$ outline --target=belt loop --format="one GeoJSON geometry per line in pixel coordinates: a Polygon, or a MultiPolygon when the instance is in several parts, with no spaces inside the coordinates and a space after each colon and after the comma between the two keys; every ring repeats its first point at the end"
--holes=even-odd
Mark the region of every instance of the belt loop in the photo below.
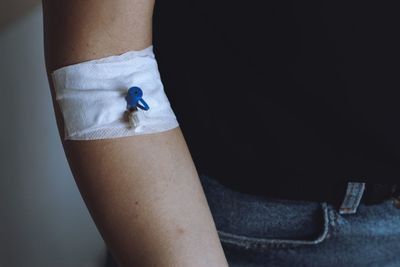
{"type": "Polygon", "coordinates": [[[365,189],[365,183],[363,182],[348,182],[347,185],[346,193],[339,209],[339,213],[342,214],[355,214],[359,205],[365,189]]]}
{"type": "Polygon", "coordinates": [[[400,184],[395,184],[394,187],[394,191],[392,197],[393,203],[396,208],[400,208],[400,184]]]}

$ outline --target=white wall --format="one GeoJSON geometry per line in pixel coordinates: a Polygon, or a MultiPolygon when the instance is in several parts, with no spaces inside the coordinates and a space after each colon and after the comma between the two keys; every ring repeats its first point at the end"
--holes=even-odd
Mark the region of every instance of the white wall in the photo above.
{"type": "Polygon", "coordinates": [[[0,177],[0,267],[79,267],[100,266],[105,256],[105,246],[84,204],[72,177],[64,155],[57,131],[44,65],[41,6],[37,6],[25,16],[10,24],[0,31],[0,177]]]}

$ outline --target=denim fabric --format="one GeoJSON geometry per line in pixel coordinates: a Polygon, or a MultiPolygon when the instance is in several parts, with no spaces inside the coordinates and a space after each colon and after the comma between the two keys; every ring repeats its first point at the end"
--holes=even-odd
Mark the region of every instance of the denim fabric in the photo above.
{"type": "Polygon", "coordinates": [[[296,201],[280,199],[274,199],[237,192],[221,184],[213,178],[203,174],[200,178],[228,261],[231,267],[257,267],[266,266],[299,267],[303,266],[310,267],[336,267],[357,266],[400,267],[400,209],[395,207],[391,199],[387,199],[382,203],[374,205],[367,205],[361,203],[355,214],[340,214],[331,204],[306,201],[296,201]]]}

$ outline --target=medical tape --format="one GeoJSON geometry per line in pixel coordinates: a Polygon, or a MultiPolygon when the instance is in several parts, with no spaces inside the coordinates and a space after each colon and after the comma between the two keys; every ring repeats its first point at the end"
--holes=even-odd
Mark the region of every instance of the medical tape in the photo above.
{"type": "Polygon", "coordinates": [[[178,127],[179,124],[165,92],[153,50],[153,45],[142,50],[130,51],[123,54],[88,61],[63,67],[56,70],[51,75],[55,90],[56,100],[60,107],[64,123],[64,139],[78,140],[104,139],[163,132],[178,127]],[[140,92],[139,98],[135,98],[136,91],[140,92]]]}

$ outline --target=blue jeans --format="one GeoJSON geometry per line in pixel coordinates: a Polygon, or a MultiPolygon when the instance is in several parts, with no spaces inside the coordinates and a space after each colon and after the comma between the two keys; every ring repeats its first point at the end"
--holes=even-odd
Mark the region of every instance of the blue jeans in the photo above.
{"type": "Polygon", "coordinates": [[[360,204],[355,214],[340,214],[331,204],[323,202],[298,201],[268,198],[237,192],[221,184],[213,178],[203,174],[200,178],[215,222],[226,257],[231,267],[262,267],[266,266],[297,267],[358,267],[400,267],[400,209],[396,207],[391,199],[387,199],[383,203],[372,205],[360,204]]]}

